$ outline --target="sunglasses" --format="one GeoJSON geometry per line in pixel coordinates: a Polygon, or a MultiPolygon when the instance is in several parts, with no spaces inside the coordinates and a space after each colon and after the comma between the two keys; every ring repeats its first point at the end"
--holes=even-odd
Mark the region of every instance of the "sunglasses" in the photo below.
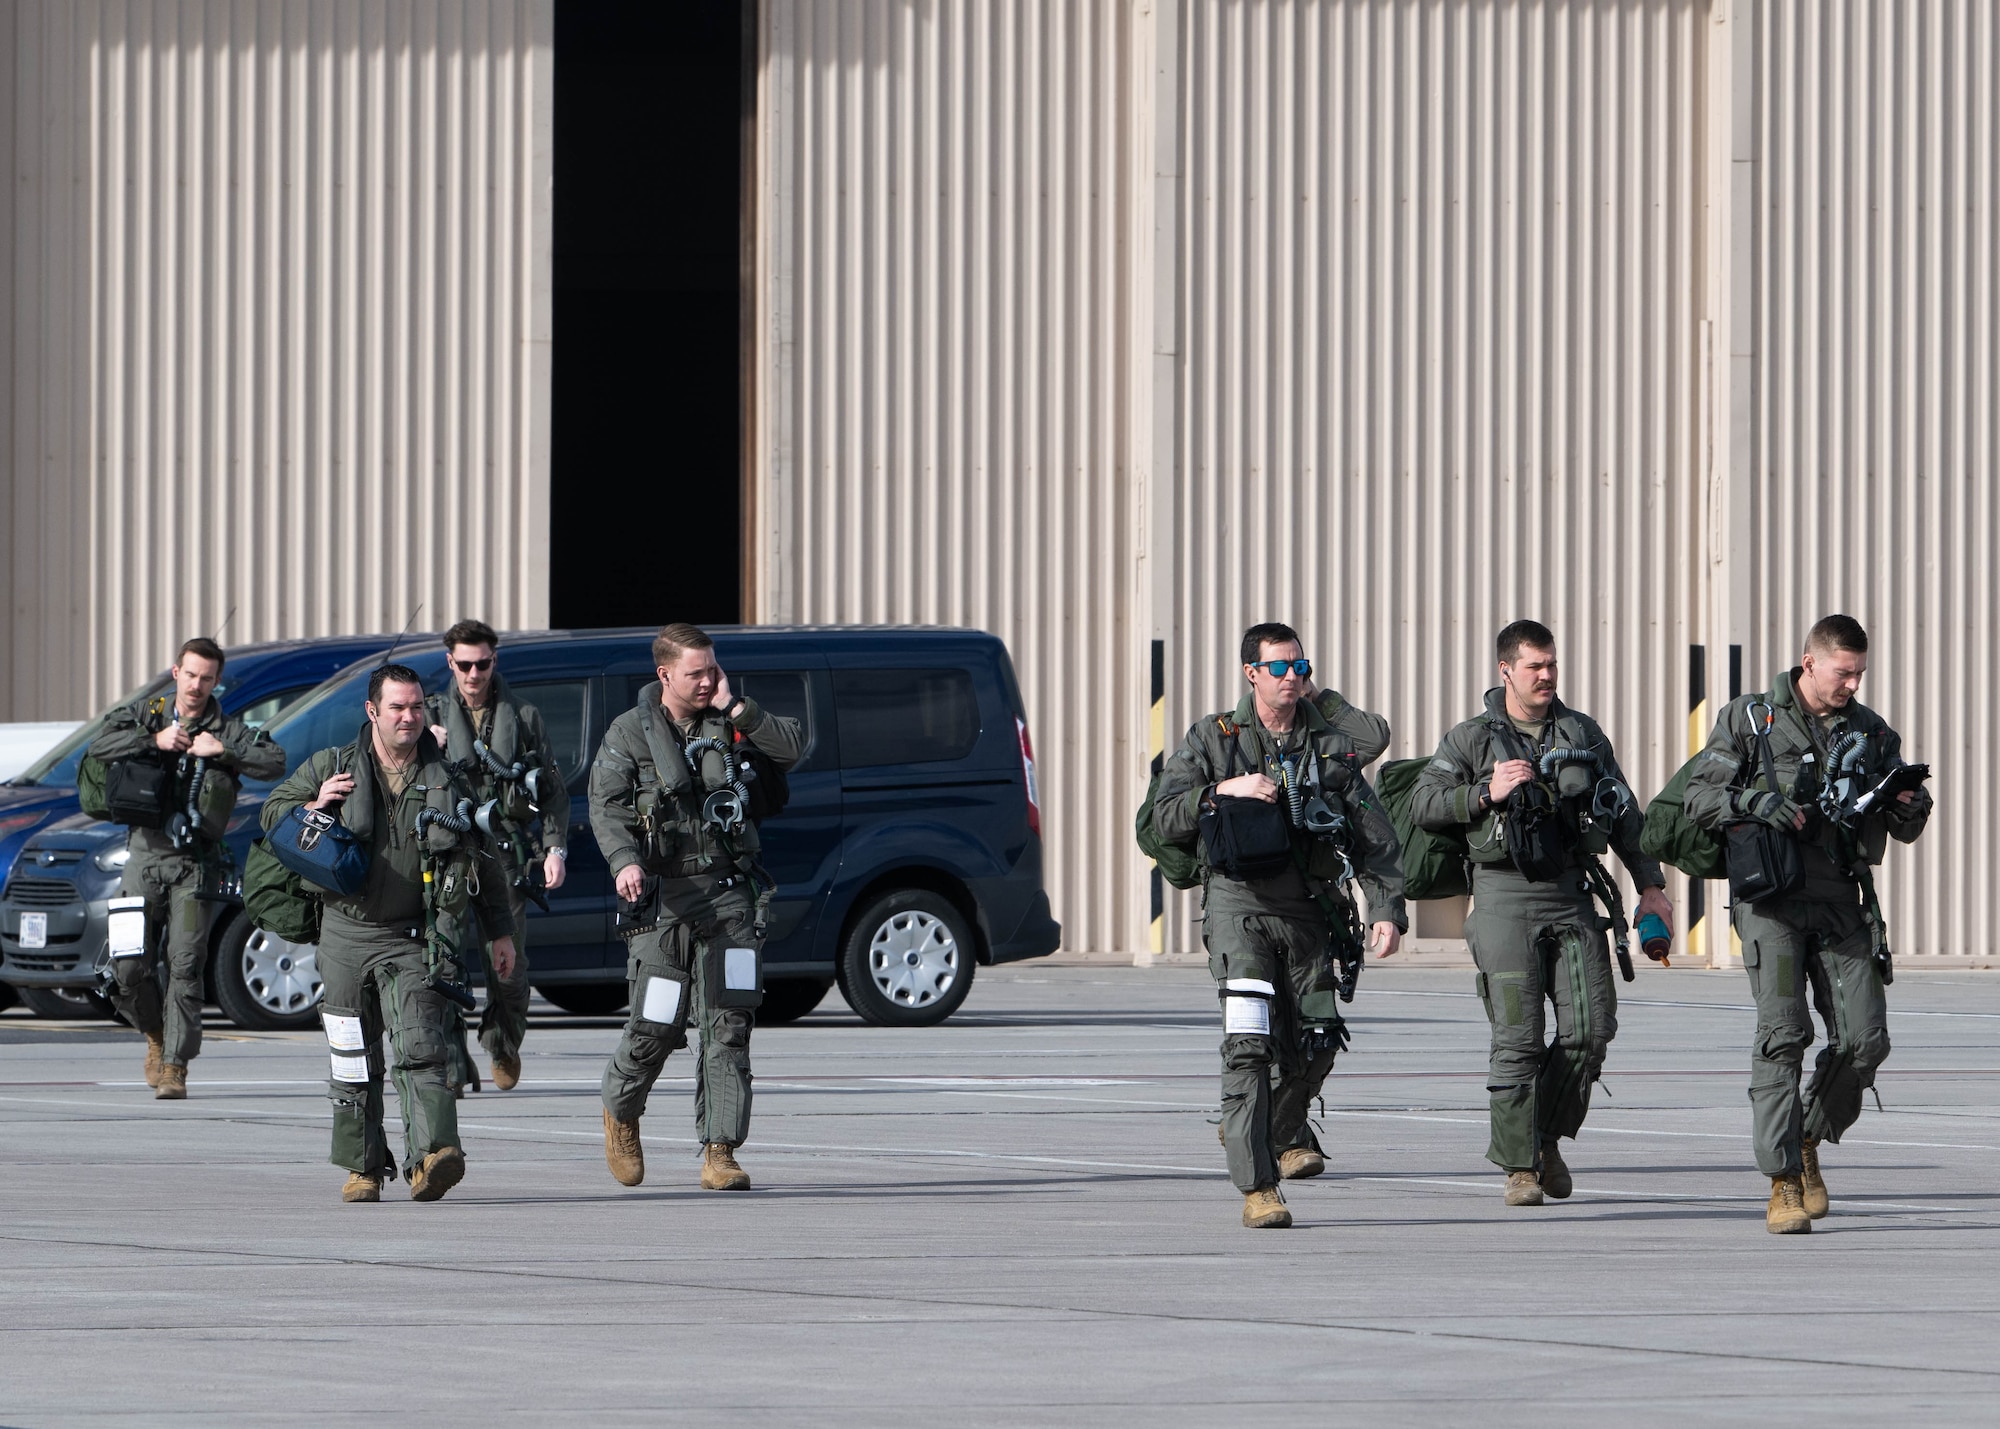
{"type": "Polygon", "coordinates": [[[1300,678],[1309,678],[1312,672],[1310,659],[1300,658],[1295,660],[1274,660],[1258,662],[1252,662],[1250,668],[1267,670],[1274,678],[1281,679],[1294,670],[1300,678]]]}
{"type": "Polygon", "coordinates": [[[451,662],[460,673],[470,673],[476,670],[483,672],[492,668],[495,662],[495,657],[488,657],[483,659],[464,661],[455,659],[451,662]]]}

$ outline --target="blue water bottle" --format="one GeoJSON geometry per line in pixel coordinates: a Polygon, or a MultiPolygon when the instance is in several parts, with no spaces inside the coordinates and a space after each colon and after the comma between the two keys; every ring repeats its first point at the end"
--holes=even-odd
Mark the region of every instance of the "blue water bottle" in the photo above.
{"type": "Polygon", "coordinates": [[[1671,933],[1665,921],[1657,915],[1650,913],[1639,915],[1635,909],[1638,936],[1645,955],[1663,965],[1668,965],[1668,955],[1671,950],[1671,933]]]}

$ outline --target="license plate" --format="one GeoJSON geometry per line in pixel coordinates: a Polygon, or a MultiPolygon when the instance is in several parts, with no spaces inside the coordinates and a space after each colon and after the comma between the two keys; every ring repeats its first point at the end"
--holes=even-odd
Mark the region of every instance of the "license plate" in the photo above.
{"type": "Polygon", "coordinates": [[[45,912],[31,913],[24,912],[20,916],[20,943],[23,949],[44,949],[47,945],[47,922],[48,916],[45,912]]]}

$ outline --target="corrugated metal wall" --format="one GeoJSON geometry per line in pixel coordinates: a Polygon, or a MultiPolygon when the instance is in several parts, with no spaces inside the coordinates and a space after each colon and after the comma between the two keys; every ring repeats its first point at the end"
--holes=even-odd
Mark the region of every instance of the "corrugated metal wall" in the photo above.
{"type": "MultiPolygon", "coordinates": [[[[1696,273],[1699,221],[1697,0],[1613,4],[1361,3],[1330,4],[1189,0],[1183,56],[1182,463],[1168,684],[1169,742],[1194,718],[1239,696],[1239,633],[1260,618],[1293,622],[1329,683],[1393,722],[1391,758],[1427,754],[1494,681],[1493,634],[1512,618],[1542,619],[1558,636],[1565,699],[1601,718],[1637,788],[1650,793],[1676,768],[1685,743],[1684,675],[1698,547],[1696,273]]],[[[1168,920],[1169,949],[1188,946],[1196,904],[1168,920]]]]}
{"type": "Polygon", "coordinates": [[[1989,952],[1990,929],[1999,926],[2000,766],[1990,734],[2000,620],[1994,565],[2000,532],[1995,496],[1995,420],[2000,408],[1995,200],[2000,171],[1994,82],[2000,74],[2000,10],[1983,0],[1769,0],[1742,17],[1753,100],[1739,127],[1748,212],[1732,215],[1748,239],[1748,461],[1730,475],[1739,487],[1742,610],[1723,612],[1731,639],[1744,644],[1747,688],[1794,662],[1806,628],[1830,609],[1854,614],[1871,630],[1871,669],[1860,695],[1901,730],[1909,757],[1933,761],[1940,810],[1920,844],[1890,853],[1880,885],[1898,951],[1922,954],[1989,952]]]}
{"type": "Polygon", "coordinates": [[[1042,771],[1051,894],[1071,948],[1125,948],[1147,895],[1129,846],[1128,770],[1144,763],[1144,655],[1131,638],[1135,576],[1127,427],[1129,15],[1125,6],[1035,0],[913,4],[900,0],[769,0],[761,97],[759,479],[755,619],[789,621],[908,621],[977,626],[1003,635],[1015,656],[1042,771]]]}
{"type": "Polygon", "coordinates": [[[547,458],[552,0],[361,0],[340,4],[18,0],[4,11],[12,42],[0,99],[13,175],[5,287],[12,357],[7,414],[10,621],[0,706],[12,718],[86,714],[162,664],[182,635],[215,629],[233,605],[229,641],[399,627],[419,601],[434,624],[471,610],[504,627],[547,621],[547,458]]]}

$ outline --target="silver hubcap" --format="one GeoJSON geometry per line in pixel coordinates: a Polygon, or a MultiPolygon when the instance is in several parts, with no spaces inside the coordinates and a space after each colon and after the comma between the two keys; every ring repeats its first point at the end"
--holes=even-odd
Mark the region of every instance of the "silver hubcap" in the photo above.
{"type": "Polygon", "coordinates": [[[946,923],[928,913],[913,910],[896,913],[878,927],[871,939],[869,949],[870,970],[877,990],[889,1001],[901,1007],[916,1008],[926,1007],[949,994],[958,978],[960,950],[946,923]]]}
{"type": "Polygon", "coordinates": [[[243,980],[252,997],[268,1012],[287,1015],[303,1012],[317,1006],[323,996],[323,985],[316,966],[317,950],[315,946],[294,944],[259,929],[253,929],[243,949],[243,980]]]}

